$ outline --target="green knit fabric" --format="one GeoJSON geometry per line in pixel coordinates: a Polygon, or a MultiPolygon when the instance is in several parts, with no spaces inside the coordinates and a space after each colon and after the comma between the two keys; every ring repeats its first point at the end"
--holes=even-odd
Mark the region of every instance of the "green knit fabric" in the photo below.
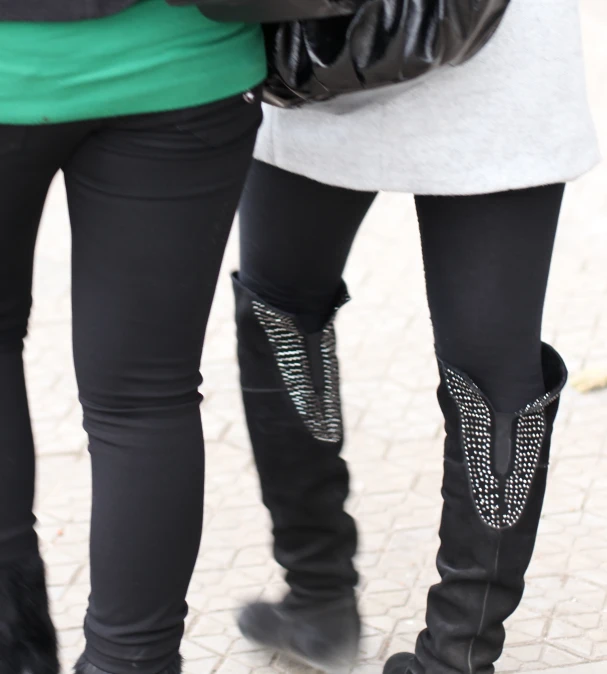
{"type": "Polygon", "coordinates": [[[260,83],[267,74],[262,33],[258,26],[217,23],[204,18],[195,7],[171,7],[162,0],[142,0],[134,6],[116,15],[106,18],[68,23],[0,22],[0,124],[34,124],[63,122],[141,113],[166,111],[200,105],[235,95],[260,83]]]}

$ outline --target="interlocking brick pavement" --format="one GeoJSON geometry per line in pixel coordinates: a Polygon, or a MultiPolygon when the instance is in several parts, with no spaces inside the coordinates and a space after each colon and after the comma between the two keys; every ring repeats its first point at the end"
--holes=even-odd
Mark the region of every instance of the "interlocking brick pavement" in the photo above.
{"type": "MultiPolygon", "coordinates": [[[[358,239],[346,276],[355,301],[342,312],[338,324],[348,436],[347,456],[354,476],[350,508],[361,525],[361,605],[365,623],[362,658],[356,674],[379,674],[381,661],[392,651],[410,647],[423,622],[426,588],[434,581],[441,468],[441,421],[434,395],[436,378],[415,216],[410,197],[386,194],[376,204],[358,239]]],[[[236,264],[235,241],[231,241],[214,308],[203,363],[205,401],[202,410],[208,450],[207,505],[204,539],[189,597],[191,608],[183,651],[191,674],[268,674],[306,670],[252,646],[239,636],[232,612],[246,598],[279,596],[283,589],[281,574],[270,558],[268,518],[261,506],[238,394],[231,293],[227,273],[236,264]]],[[[607,662],[607,391],[583,395],[570,388],[564,393],[545,514],[524,602],[509,624],[507,650],[499,665],[499,672],[544,671],[597,674],[607,662]]],[[[90,501],[90,475],[71,359],[69,280],[69,231],[62,187],[58,181],[50,195],[38,248],[33,322],[26,354],[33,420],[40,459],[37,509],[46,560],[49,565],[53,613],[60,632],[63,662],[69,668],[83,647],[81,626],[88,593],[87,550],[90,501]]],[[[583,368],[607,368],[607,169],[603,166],[569,189],[556,253],[547,309],[545,337],[563,353],[573,373],[583,368]]],[[[604,0],[582,0],[592,100],[603,139],[607,145],[607,6],[604,0]]]]}

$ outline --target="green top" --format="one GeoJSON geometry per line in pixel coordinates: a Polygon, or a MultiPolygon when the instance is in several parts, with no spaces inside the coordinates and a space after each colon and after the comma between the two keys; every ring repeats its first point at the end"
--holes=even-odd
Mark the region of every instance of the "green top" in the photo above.
{"type": "Polygon", "coordinates": [[[260,83],[265,78],[266,68],[262,32],[258,26],[219,23],[208,20],[194,7],[171,7],[162,0],[142,0],[129,9],[107,18],[65,23],[0,22],[0,124],[29,124],[52,123],[151,112],[158,112],[200,105],[238,94],[260,83]]]}

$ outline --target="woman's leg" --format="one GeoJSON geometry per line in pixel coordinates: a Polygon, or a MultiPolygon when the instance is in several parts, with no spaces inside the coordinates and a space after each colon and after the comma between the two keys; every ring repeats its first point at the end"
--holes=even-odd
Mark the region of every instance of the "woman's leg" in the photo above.
{"type": "Polygon", "coordinates": [[[0,674],[56,674],[58,666],[54,631],[48,615],[44,573],[39,555],[32,510],[34,495],[35,459],[22,359],[23,341],[26,335],[31,304],[33,258],[39,222],[49,185],[62,160],[83,131],[76,124],[47,127],[0,126],[0,301],[0,674]]]}
{"type": "Polygon", "coordinates": [[[80,672],[102,671],[114,674],[177,672],[180,668],[179,650],[187,608],[186,594],[199,549],[203,508],[204,452],[199,406],[200,362],[206,326],[225,246],[249,164],[260,119],[260,109],[238,97],[196,109],[109,122],[97,133],[89,137],[64,169],[73,231],[73,308],[75,365],[93,469],[93,496],[91,542],[91,594],[85,629],[88,647],[76,670],[80,672]]]}
{"type": "Polygon", "coordinates": [[[235,282],[236,312],[243,399],[264,501],[273,519],[276,560],[286,569],[290,592],[280,604],[255,603],[245,608],[238,622],[243,633],[258,643],[293,654],[321,668],[337,668],[348,664],[356,653],[360,628],[353,591],[358,579],[352,562],[357,540],[355,523],[343,510],[349,487],[348,469],[340,454],[343,443],[338,371],[333,322],[335,313],[347,297],[341,276],[356,233],[376,195],[330,187],[256,162],[247,183],[241,207],[241,271],[235,282]]]}
{"type": "Polygon", "coordinates": [[[277,308],[298,315],[309,331],[317,331],[326,321],[333,309],[333,302],[342,282],[342,275],[356,234],[375,198],[375,193],[359,192],[329,186],[254,160],[247,181],[240,205],[240,264],[239,279],[249,289],[277,308]]]}
{"type": "Polygon", "coordinates": [[[544,495],[551,431],[566,370],[557,353],[541,342],[542,312],[563,190],[562,185],[474,197],[421,197],[417,199],[429,301],[441,377],[439,398],[446,422],[444,500],[438,568],[443,580],[429,591],[426,629],[419,637],[415,656],[395,655],[385,667],[390,674],[467,674],[471,672],[491,672],[504,644],[503,622],[518,606],[524,589],[524,575],[531,558],[544,495]]]}
{"type": "Polygon", "coordinates": [[[541,356],[541,333],[543,309],[555,235],[564,187],[560,184],[533,189],[470,197],[417,197],[417,204],[425,267],[428,298],[434,331],[437,356],[466,372],[485,393],[500,412],[514,412],[544,391],[541,356]]]}

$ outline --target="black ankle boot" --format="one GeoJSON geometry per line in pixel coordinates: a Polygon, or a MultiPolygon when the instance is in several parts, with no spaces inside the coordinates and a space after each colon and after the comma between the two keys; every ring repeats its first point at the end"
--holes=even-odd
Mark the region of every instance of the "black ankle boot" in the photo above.
{"type": "Polygon", "coordinates": [[[44,564],[38,555],[27,559],[0,567],[0,674],[58,674],[59,670],[56,635],[49,613],[44,564]]]}
{"type": "MultiPolygon", "coordinates": [[[[75,674],[108,674],[108,673],[100,669],[88,661],[83,654],[79,659],[74,668],[75,674]]],[[[173,662],[159,674],[181,674],[183,661],[180,655],[178,655],[173,662]]]]}
{"type": "Polygon", "coordinates": [[[524,591],[524,576],[532,557],[545,491],[552,429],[558,406],[559,395],[566,381],[567,373],[562,359],[551,347],[543,345],[543,362],[546,393],[516,414],[503,414],[495,411],[486,397],[467,376],[444,363],[440,363],[441,379],[439,399],[446,423],[445,460],[443,490],[444,505],[440,530],[441,545],[436,563],[442,580],[430,590],[427,605],[426,628],[418,638],[415,655],[399,654],[388,659],[383,674],[493,674],[505,640],[504,622],[518,607],[524,591]]]}
{"type": "Polygon", "coordinates": [[[334,325],[335,313],[349,299],[344,285],[339,292],[333,314],[319,332],[309,334],[300,324],[297,317],[274,308],[242,285],[234,276],[239,361],[244,405],[252,446],[260,477],[263,500],[273,519],[275,559],[287,570],[286,580],[292,590],[283,602],[275,605],[257,604],[245,608],[239,621],[243,633],[259,643],[288,653],[322,668],[329,669],[354,659],[358,646],[360,627],[354,592],[358,579],[352,560],[358,544],[355,523],[343,508],[350,489],[348,469],[340,454],[344,443],[334,325]],[[338,616],[342,625],[328,632],[328,623],[338,616]]]}
{"type": "Polygon", "coordinates": [[[282,603],[271,603],[257,602],[246,606],[239,615],[238,624],[243,636],[254,642],[276,651],[284,653],[315,668],[328,672],[343,672],[349,670],[357,656],[360,636],[360,621],[354,597],[325,603],[316,602],[298,606],[291,594],[282,603]]]}

